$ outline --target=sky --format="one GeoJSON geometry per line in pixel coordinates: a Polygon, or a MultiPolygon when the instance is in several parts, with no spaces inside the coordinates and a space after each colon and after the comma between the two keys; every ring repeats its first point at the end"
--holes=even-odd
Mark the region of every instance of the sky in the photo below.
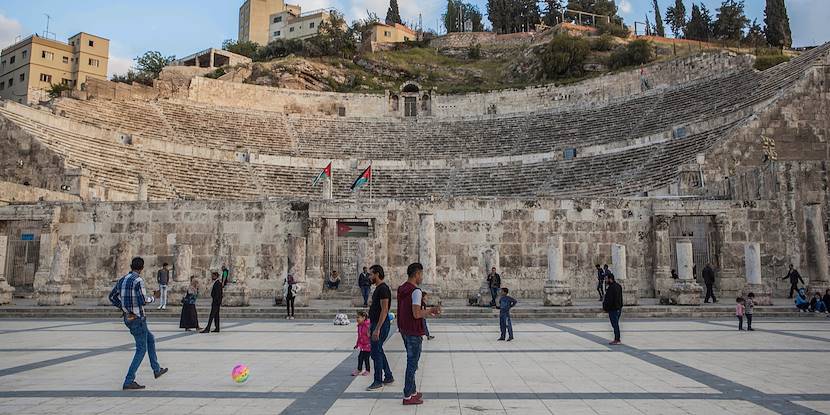
{"type": "MultiPolygon", "coordinates": [[[[166,55],[184,56],[211,47],[219,47],[223,40],[237,38],[238,8],[244,0],[85,0],[81,2],[70,2],[63,0],[1,0],[0,5],[0,48],[12,44],[18,36],[26,37],[34,33],[42,33],[46,30],[47,14],[51,16],[49,31],[60,40],[66,41],[68,37],[82,31],[111,39],[109,73],[124,73],[132,64],[135,57],[148,50],[157,50],[166,55]]],[[[786,0],[795,46],[815,45],[830,41],[830,25],[826,22],[830,14],[830,0],[786,0]]],[[[333,7],[343,12],[349,21],[365,17],[368,11],[377,13],[383,19],[389,0],[296,0],[289,3],[299,3],[304,10],[333,7]]],[[[447,0],[398,0],[402,18],[406,22],[417,23],[420,15],[424,29],[437,29],[447,0]]],[[[644,20],[648,12],[650,21],[654,22],[651,0],[617,0],[621,15],[628,24],[644,20]]],[[[749,18],[763,22],[764,0],[746,0],[746,11],[749,18]]],[[[722,0],[694,0],[705,3],[714,14],[722,0]]],[[[662,14],[675,0],[658,0],[662,14]]],[[[465,0],[477,5],[486,14],[486,0],[465,0]]],[[[691,0],[685,0],[687,11],[691,10],[691,0]]]]}

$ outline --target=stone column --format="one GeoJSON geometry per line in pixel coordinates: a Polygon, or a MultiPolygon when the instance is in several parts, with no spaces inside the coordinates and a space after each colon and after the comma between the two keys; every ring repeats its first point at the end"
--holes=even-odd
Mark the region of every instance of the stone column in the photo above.
{"type": "MultiPolygon", "coordinates": [[[[322,262],[324,253],[322,234],[322,219],[318,218],[310,218],[307,233],[305,253],[305,270],[306,286],[304,290],[306,294],[307,299],[320,298],[322,294],[323,278],[322,262]]],[[[294,300],[299,305],[300,299],[294,300]]]]}
{"type": "Polygon", "coordinates": [[[121,277],[125,275],[130,271],[130,267],[133,256],[132,246],[129,241],[120,241],[115,247],[113,255],[114,260],[113,267],[108,276],[98,282],[99,284],[96,290],[98,293],[98,305],[111,305],[108,297],[116,281],[121,277]]]}
{"type": "Polygon", "coordinates": [[[615,276],[617,282],[623,287],[623,304],[627,306],[630,305],[637,305],[639,302],[639,298],[638,285],[636,280],[629,280],[627,277],[627,265],[626,246],[619,244],[612,244],[611,248],[612,254],[612,272],[615,276]]]}
{"type": "Polygon", "coordinates": [[[69,272],[69,258],[70,250],[68,242],[58,242],[56,246],[52,260],[48,279],[44,285],[36,291],[38,305],[45,306],[52,306],[71,305],[73,301],[71,286],[68,282],[69,272]]]}
{"type": "Polygon", "coordinates": [[[745,243],[745,263],[746,285],[744,291],[744,296],[751,292],[754,294],[754,301],[756,305],[772,305],[772,293],[770,288],[763,284],[761,273],[760,246],[758,242],[745,243]]]}
{"type": "Polygon", "coordinates": [[[828,278],[828,256],[821,210],[821,206],[817,204],[804,206],[805,233],[806,251],[806,275],[808,283],[807,290],[809,294],[818,291],[823,295],[826,289],[830,286],[830,282],[828,278]]]}
{"type": "Polygon", "coordinates": [[[148,184],[146,179],[143,175],[139,175],[138,180],[137,197],[137,201],[148,201],[148,184]]]}
{"type": "MultiPolygon", "coordinates": [[[[740,294],[745,284],[745,280],[741,274],[740,269],[743,264],[740,263],[739,252],[729,256],[727,252],[735,252],[735,248],[741,248],[731,241],[730,221],[728,215],[724,214],[720,214],[715,217],[715,227],[718,235],[719,249],[716,254],[718,267],[717,274],[716,287],[717,295],[726,298],[731,297],[735,297],[740,294]]],[[[698,264],[699,267],[705,264],[698,264]]]]}
{"type": "Polygon", "coordinates": [[[34,277],[33,284],[33,288],[35,292],[43,288],[48,280],[50,272],[54,254],[56,238],[51,231],[47,231],[48,227],[44,227],[40,236],[39,250],[38,269],[34,277]]]}
{"type": "MultiPolygon", "coordinates": [[[[491,297],[488,282],[485,280],[494,266],[499,271],[499,252],[494,248],[488,248],[482,253],[483,265],[483,269],[480,277],[482,281],[476,300],[475,304],[484,307],[490,305],[491,297]]],[[[470,301],[471,305],[474,302],[470,301]]]]}
{"type": "Polygon", "coordinates": [[[322,187],[321,185],[322,193],[322,198],[325,200],[329,200],[333,199],[333,191],[332,193],[333,188],[332,181],[326,178],[325,177],[322,181],[322,187]]]}
{"type": "MultiPolygon", "coordinates": [[[[174,259],[174,266],[173,281],[171,285],[168,289],[168,298],[174,299],[179,298],[183,298],[190,282],[190,278],[192,274],[192,246],[183,244],[175,246],[174,259]]],[[[204,281],[200,281],[202,288],[208,286],[204,281]]]]}
{"type": "Polygon", "coordinates": [[[7,282],[5,274],[8,237],[4,235],[0,235],[0,305],[5,304],[11,304],[14,290],[7,282]]]}
{"type": "Polygon", "coordinates": [[[677,242],[676,246],[678,274],[679,278],[673,285],[670,291],[670,303],[677,305],[700,305],[701,301],[702,287],[694,281],[693,268],[693,248],[690,240],[685,239],[677,242]]]}
{"type": "Polygon", "coordinates": [[[668,304],[670,296],[669,293],[674,281],[671,277],[671,263],[670,259],[671,255],[669,232],[669,225],[670,217],[659,215],[653,218],[654,228],[654,261],[655,265],[654,272],[654,281],[655,293],[657,298],[661,304],[668,304]]]}
{"type": "Polygon", "coordinates": [[[223,298],[223,305],[233,307],[249,306],[250,302],[250,293],[251,291],[246,282],[248,271],[246,261],[244,256],[237,255],[233,257],[234,264],[233,265],[234,281],[228,284],[224,291],[223,298]]]}
{"type": "Polygon", "coordinates": [[[437,263],[436,251],[435,222],[434,214],[430,213],[421,213],[419,216],[419,231],[418,233],[419,261],[424,267],[424,273],[422,287],[423,291],[429,292],[430,300],[433,304],[440,304],[441,300],[440,291],[440,287],[438,282],[436,269],[437,263]]]}
{"type": "MultiPolygon", "coordinates": [[[[305,237],[299,237],[289,234],[287,240],[287,272],[285,278],[288,274],[292,275],[300,288],[297,296],[294,301],[296,306],[304,307],[308,306],[309,300],[309,282],[306,276],[306,251],[307,241],[305,237]]],[[[277,285],[277,297],[282,298],[284,294],[283,289],[284,280],[278,278],[277,285]]]]}
{"type": "Polygon", "coordinates": [[[561,235],[548,237],[548,249],[547,256],[548,262],[547,279],[543,289],[544,297],[544,305],[549,306],[567,306],[572,305],[571,291],[568,279],[564,271],[564,261],[563,240],[561,235]]]}
{"type": "MultiPolygon", "coordinates": [[[[355,271],[358,276],[362,273],[363,267],[370,268],[375,262],[372,240],[362,239],[357,242],[355,257],[355,271]]],[[[354,307],[363,307],[363,298],[360,288],[355,280],[355,284],[350,289],[352,299],[351,304],[354,307]]]]}

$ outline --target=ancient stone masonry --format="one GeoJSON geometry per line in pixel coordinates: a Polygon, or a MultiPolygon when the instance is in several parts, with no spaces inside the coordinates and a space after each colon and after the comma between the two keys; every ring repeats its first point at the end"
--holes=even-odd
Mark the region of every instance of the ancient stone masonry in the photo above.
{"type": "Polygon", "coordinates": [[[772,305],[772,293],[769,287],[762,281],[762,276],[760,244],[756,242],[745,243],[745,258],[746,286],[744,290],[744,295],[753,293],[755,297],[755,304],[760,305],[772,305]]]}
{"type": "Polygon", "coordinates": [[[565,306],[572,305],[571,290],[564,269],[564,254],[562,236],[553,236],[548,239],[548,264],[547,279],[543,290],[544,294],[544,304],[550,306],[565,306]]]}
{"type": "Polygon", "coordinates": [[[701,305],[702,287],[694,281],[693,266],[694,266],[692,242],[688,240],[682,240],[677,242],[676,250],[677,254],[677,266],[678,278],[672,286],[670,290],[670,303],[680,305],[701,305]]]}
{"type": "Polygon", "coordinates": [[[15,289],[9,285],[6,279],[5,273],[7,257],[8,237],[4,235],[0,235],[0,305],[4,304],[8,304],[12,302],[12,295],[15,289]]]}
{"type": "Polygon", "coordinates": [[[69,260],[70,248],[68,243],[64,241],[59,241],[55,248],[48,278],[43,285],[38,288],[36,292],[38,305],[48,306],[71,305],[74,301],[71,285],[67,282],[69,275],[69,260]]]}

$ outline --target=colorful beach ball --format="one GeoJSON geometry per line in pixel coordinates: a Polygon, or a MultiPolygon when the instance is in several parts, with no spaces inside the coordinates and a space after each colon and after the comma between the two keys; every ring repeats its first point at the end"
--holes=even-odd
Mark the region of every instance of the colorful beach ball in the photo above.
{"type": "Polygon", "coordinates": [[[388,319],[390,322],[394,320],[395,316],[394,313],[390,312],[388,314],[388,319]]]}
{"type": "Polygon", "coordinates": [[[231,376],[235,383],[243,383],[248,380],[249,374],[249,369],[246,365],[238,364],[232,370],[231,376]]]}

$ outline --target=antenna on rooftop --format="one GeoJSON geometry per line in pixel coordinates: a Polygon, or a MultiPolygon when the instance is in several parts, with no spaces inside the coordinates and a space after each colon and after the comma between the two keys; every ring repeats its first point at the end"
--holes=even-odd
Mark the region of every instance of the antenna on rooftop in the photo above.
{"type": "Polygon", "coordinates": [[[55,34],[49,31],[50,21],[51,21],[51,17],[49,14],[45,13],[43,14],[47,17],[46,24],[46,28],[44,32],[43,33],[43,37],[45,38],[49,38],[51,33],[52,38],[57,38],[55,34]]]}

